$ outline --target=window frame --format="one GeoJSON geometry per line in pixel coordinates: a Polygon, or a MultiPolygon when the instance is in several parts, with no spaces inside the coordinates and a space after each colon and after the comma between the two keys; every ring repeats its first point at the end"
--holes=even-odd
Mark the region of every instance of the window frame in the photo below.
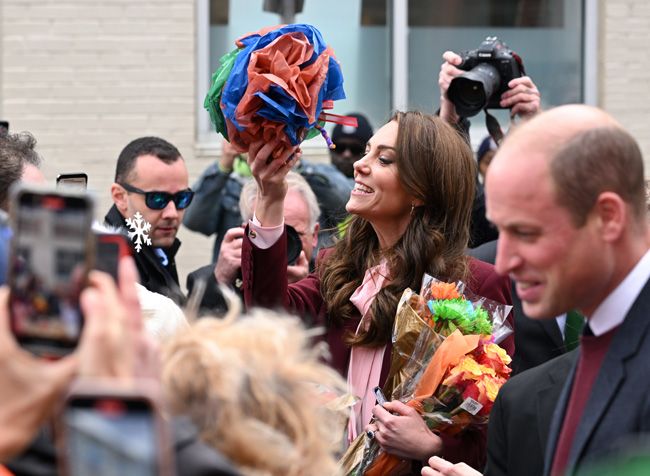
{"type": "MultiPolygon", "coordinates": [[[[210,23],[209,0],[197,0],[196,5],[196,84],[196,129],[197,155],[212,154],[220,150],[220,145],[212,139],[210,119],[203,107],[204,97],[210,86],[211,71],[209,71],[210,59],[209,45],[210,23]]],[[[387,18],[391,43],[392,76],[391,81],[391,107],[395,110],[404,110],[408,104],[408,36],[409,32],[408,21],[408,0],[389,0],[389,14],[387,18]]],[[[583,42],[582,61],[583,67],[582,90],[582,100],[585,104],[597,106],[599,93],[598,86],[599,24],[599,9],[598,0],[583,0],[583,42]]],[[[321,145],[312,141],[304,144],[305,152],[315,148],[322,149],[321,145]]]]}

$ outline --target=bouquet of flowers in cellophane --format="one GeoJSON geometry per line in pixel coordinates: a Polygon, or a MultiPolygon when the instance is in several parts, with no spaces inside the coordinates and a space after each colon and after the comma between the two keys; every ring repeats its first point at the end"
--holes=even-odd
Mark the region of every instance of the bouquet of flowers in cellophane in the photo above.
{"type": "MultiPolygon", "coordinates": [[[[466,289],[462,282],[445,283],[425,274],[420,295],[409,289],[405,290],[398,305],[393,331],[393,348],[390,371],[385,387],[392,400],[399,400],[416,409],[421,413],[428,427],[435,432],[457,435],[471,426],[486,424],[493,403],[499,390],[510,374],[510,357],[498,344],[513,331],[506,319],[511,307],[475,295],[466,289]]],[[[411,474],[411,461],[401,459],[382,451],[377,442],[363,433],[353,441],[340,462],[343,474],[358,476],[396,475],[411,474]]]]}

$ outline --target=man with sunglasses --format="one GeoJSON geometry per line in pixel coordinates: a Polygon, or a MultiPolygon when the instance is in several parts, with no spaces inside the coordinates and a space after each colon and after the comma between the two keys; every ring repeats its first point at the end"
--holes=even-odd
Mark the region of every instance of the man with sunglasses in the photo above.
{"type": "Polygon", "coordinates": [[[353,180],[353,164],[364,155],[366,144],[373,134],[373,130],[368,120],[364,115],[357,113],[346,114],[348,116],[356,118],[358,123],[358,127],[338,124],[332,129],[332,140],[336,147],[330,150],[330,156],[332,164],[348,178],[353,180]]]}
{"type": "Polygon", "coordinates": [[[139,271],[142,285],[151,291],[165,295],[180,304],[186,299],[179,286],[179,282],[175,261],[175,256],[181,244],[176,237],[186,208],[190,205],[194,194],[188,185],[188,173],[184,160],[176,147],[163,139],[155,137],[142,137],[131,142],[123,149],[118,158],[114,183],[111,187],[111,194],[114,204],[105,217],[106,224],[118,228],[127,228],[126,219],[135,220],[137,212],[141,215],[143,221],[151,225],[148,234],[152,244],[143,244],[139,252],[134,248],[133,254],[139,271]]]}

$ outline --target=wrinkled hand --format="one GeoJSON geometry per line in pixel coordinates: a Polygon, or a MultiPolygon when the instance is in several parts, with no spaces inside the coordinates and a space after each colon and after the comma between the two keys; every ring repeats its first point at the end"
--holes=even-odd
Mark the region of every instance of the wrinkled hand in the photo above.
{"type": "Polygon", "coordinates": [[[0,430],[0,462],[5,461],[20,452],[30,443],[40,426],[53,415],[76,371],[78,364],[77,355],[69,355],[57,361],[49,361],[39,358],[20,348],[11,334],[9,320],[9,289],[1,286],[0,291],[0,430]]]}
{"type": "Polygon", "coordinates": [[[442,439],[429,430],[421,416],[415,409],[399,401],[395,400],[381,405],[376,405],[372,412],[376,420],[366,427],[366,431],[370,430],[374,431],[374,437],[383,450],[400,458],[413,459],[424,461],[433,455],[442,453],[442,439]]]}
{"type": "Polygon", "coordinates": [[[89,286],[81,294],[81,305],[85,319],[85,325],[79,350],[80,364],[79,374],[83,378],[110,378],[130,386],[138,378],[144,377],[158,379],[160,362],[157,345],[144,331],[141,310],[136,289],[137,271],[134,261],[130,256],[120,260],[118,272],[119,278],[119,288],[108,274],[93,270],[89,276],[89,286]]]}
{"type": "Polygon", "coordinates": [[[293,283],[298,281],[306,277],[309,273],[309,263],[303,250],[299,256],[294,265],[287,266],[287,277],[288,283],[293,283]]]}
{"type": "Polygon", "coordinates": [[[541,98],[538,89],[529,76],[524,76],[511,80],[508,84],[509,90],[502,94],[500,102],[501,107],[509,108],[511,117],[513,117],[517,115],[523,119],[528,119],[541,111],[541,98]]]}
{"type": "Polygon", "coordinates": [[[250,145],[248,161],[252,173],[258,185],[258,191],[255,212],[256,217],[264,227],[280,226],[283,222],[283,205],[287,190],[286,176],[300,156],[300,149],[297,147],[283,151],[278,155],[275,150],[282,147],[280,140],[276,139],[270,142],[258,141],[250,145]]]}
{"type": "Polygon", "coordinates": [[[464,463],[453,464],[439,457],[435,456],[429,459],[429,467],[422,468],[421,475],[424,476],[481,476],[481,473],[464,463]]]}
{"type": "Polygon", "coordinates": [[[244,235],[244,227],[235,227],[226,231],[220,249],[217,263],[214,269],[214,274],[218,283],[233,285],[241,268],[241,261],[242,239],[244,235]]]}
{"type": "Polygon", "coordinates": [[[443,55],[444,63],[441,65],[438,82],[440,90],[440,117],[447,122],[451,124],[456,124],[460,119],[456,111],[455,106],[448,98],[447,93],[451,81],[457,76],[466,72],[457,68],[462,62],[462,57],[451,51],[446,51],[443,55]]]}

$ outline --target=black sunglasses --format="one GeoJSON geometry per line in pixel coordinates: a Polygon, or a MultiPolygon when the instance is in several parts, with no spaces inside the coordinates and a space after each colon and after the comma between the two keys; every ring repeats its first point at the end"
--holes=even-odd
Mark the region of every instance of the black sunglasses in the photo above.
{"type": "Polygon", "coordinates": [[[343,143],[339,144],[336,144],[335,152],[342,155],[348,149],[352,155],[358,156],[362,155],[365,151],[365,146],[358,144],[350,144],[343,143]]]}
{"type": "Polygon", "coordinates": [[[117,183],[129,192],[140,194],[145,196],[145,203],[148,208],[155,210],[161,210],[165,208],[172,199],[178,210],[182,210],[188,207],[193,199],[194,193],[191,189],[182,190],[174,194],[161,191],[145,191],[131,185],[124,183],[117,183]]]}

